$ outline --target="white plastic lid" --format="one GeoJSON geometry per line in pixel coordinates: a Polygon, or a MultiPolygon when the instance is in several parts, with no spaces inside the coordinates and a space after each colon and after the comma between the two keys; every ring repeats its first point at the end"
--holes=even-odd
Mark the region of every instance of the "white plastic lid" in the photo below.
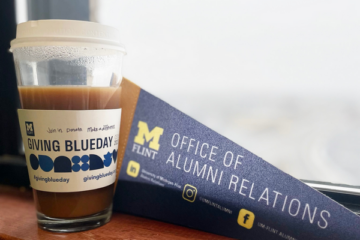
{"type": "Polygon", "coordinates": [[[16,39],[12,40],[10,51],[16,48],[34,46],[52,46],[56,45],[67,46],[83,46],[105,48],[117,50],[121,51],[125,53],[125,48],[120,42],[120,32],[115,28],[97,23],[84,21],[66,20],[40,20],[36,21],[30,21],[19,24],[17,27],[16,39]]]}

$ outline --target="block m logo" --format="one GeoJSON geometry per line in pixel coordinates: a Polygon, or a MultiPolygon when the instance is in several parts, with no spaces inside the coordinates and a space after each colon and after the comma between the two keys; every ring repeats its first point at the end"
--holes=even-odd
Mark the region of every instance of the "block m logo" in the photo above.
{"type": "Polygon", "coordinates": [[[163,128],[157,127],[157,126],[150,131],[152,132],[149,132],[149,130],[148,126],[146,122],[139,121],[138,126],[138,133],[134,140],[134,142],[138,144],[143,145],[145,141],[148,142],[149,142],[149,148],[153,149],[157,151],[158,151],[160,146],[159,143],[160,136],[163,134],[163,128]]]}
{"type": "Polygon", "coordinates": [[[28,131],[32,132],[33,130],[33,125],[30,123],[26,123],[26,131],[28,131]]]}
{"type": "Polygon", "coordinates": [[[33,122],[25,122],[26,132],[28,136],[35,136],[34,130],[34,126],[33,122]]]}

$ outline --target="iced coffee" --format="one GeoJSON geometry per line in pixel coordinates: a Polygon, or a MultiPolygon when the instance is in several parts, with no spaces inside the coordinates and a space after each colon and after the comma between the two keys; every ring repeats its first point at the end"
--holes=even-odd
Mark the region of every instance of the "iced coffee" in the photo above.
{"type": "Polygon", "coordinates": [[[120,105],[121,88],[120,87],[122,58],[125,52],[119,41],[119,34],[116,29],[95,23],[63,20],[41,20],[28,22],[18,25],[17,38],[11,42],[11,51],[13,52],[18,82],[18,88],[22,107],[19,111],[19,119],[31,185],[33,189],[39,225],[43,229],[60,232],[69,232],[85,230],[103,225],[111,219],[112,201],[116,171],[121,112],[120,105]]]}

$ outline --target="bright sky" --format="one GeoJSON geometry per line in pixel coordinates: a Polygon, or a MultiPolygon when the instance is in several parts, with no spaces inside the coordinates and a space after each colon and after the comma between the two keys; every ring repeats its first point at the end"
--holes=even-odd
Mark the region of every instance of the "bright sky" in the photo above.
{"type": "Polygon", "coordinates": [[[360,16],[358,12],[360,1],[339,1],[325,0],[311,1],[305,0],[301,1],[275,0],[271,1],[207,0],[158,0],[154,1],[140,0],[108,0],[97,2],[97,9],[94,16],[99,22],[117,27],[122,33],[122,40],[128,51],[124,67],[124,75],[154,93],[164,95],[163,91],[196,93],[199,89],[208,93],[233,94],[247,92],[253,93],[288,94],[305,94],[309,93],[345,95],[357,93],[360,88],[359,80],[360,72],[360,16]]]}

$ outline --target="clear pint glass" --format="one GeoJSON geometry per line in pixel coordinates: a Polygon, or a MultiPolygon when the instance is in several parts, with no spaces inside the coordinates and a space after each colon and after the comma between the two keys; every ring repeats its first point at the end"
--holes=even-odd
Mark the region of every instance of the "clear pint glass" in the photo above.
{"type": "Polygon", "coordinates": [[[31,185],[33,189],[34,199],[37,211],[38,225],[44,229],[57,232],[70,232],[86,230],[103,225],[110,220],[112,211],[112,202],[116,172],[117,155],[121,113],[120,105],[122,61],[125,51],[119,41],[119,31],[113,28],[92,22],[63,20],[39,20],[18,24],[16,38],[11,43],[11,51],[13,52],[22,109],[19,109],[19,119],[31,185]]]}

